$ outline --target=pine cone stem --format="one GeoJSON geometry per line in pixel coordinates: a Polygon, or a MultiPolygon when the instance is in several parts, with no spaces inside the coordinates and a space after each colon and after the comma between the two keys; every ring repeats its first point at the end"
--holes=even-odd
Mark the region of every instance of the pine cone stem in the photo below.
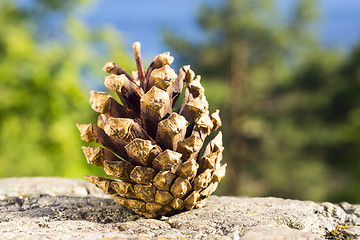
{"type": "Polygon", "coordinates": [[[140,81],[140,85],[142,89],[146,89],[147,87],[147,80],[146,80],[143,66],[141,58],[141,46],[139,42],[135,42],[132,46],[133,48],[136,64],[137,65],[138,77],[140,81]]]}

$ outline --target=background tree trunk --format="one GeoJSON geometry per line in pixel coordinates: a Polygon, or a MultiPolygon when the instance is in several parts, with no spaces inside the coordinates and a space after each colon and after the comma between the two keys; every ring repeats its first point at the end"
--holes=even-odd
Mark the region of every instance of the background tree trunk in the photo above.
{"type": "Polygon", "coordinates": [[[239,195],[241,184],[239,174],[244,170],[245,162],[244,153],[245,155],[246,147],[243,135],[243,127],[245,119],[245,88],[248,76],[247,73],[248,46],[247,41],[241,40],[236,40],[231,45],[229,72],[231,98],[230,96],[231,107],[229,113],[230,113],[229,124],[227,124],[230,137],[228,145],[230,149],[230,153],[228,173],[228,177],[231,184],[226,185],[228,186],[227,193],[231,195],[239,195]]]}

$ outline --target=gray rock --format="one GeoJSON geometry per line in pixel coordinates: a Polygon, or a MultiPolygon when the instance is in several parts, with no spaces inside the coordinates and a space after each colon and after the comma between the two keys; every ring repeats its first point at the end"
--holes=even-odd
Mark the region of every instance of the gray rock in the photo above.
{"type": "Polygon", "coordinates": [[[360,226],[359,205],[323,203],[319,204],[309,201],[303,201],[275,198],[222,197],[211,196],[204,208],[186,212],[159,219],[146,219],[135,214],[130,210],[116,204],[106,195],[92,185],[82,180],[59,178],[10,178],[0,180],[0,239],[7,239],[150,239],[248,239],[319,239],[339,237],[360,239],[360,226]]]}

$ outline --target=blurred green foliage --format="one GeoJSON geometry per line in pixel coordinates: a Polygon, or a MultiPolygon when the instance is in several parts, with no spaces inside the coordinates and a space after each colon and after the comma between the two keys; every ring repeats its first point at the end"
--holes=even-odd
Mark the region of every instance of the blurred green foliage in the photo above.
{"type": "Polygon", "coordinates": [[[75,124],[79,123],[96,122],[96,117],[88,103],[88,89],[96,87],[96,83],[93,79],[103,79],[102,67],[105,63],[105,59],[120,62],[124,68],[130,67],[123,50],[119,34],[109,27],[98,29],[90,30],[79,20],[71,17],[70,11],[78,5],[80,1],[37,1],[31,4],[17,5],[14,1],[2,0],[0,6],[0,71],[0,177],[29,176],[43,175],[52,176],[81,177],[98,171],[99,175],[104,175],[103,171],[88,166],[80,148],[84,143],[80,140],[80,136],[75,124]]]}
{"type": "Polygon", "coordinates": [[[246,1],[228,0],[205,5],[199,8],[199,24],[203,31],[204,37],[196,41],[183,38],[169,31],[164,32],[165,41],[183,63],[190,64],[197,74],[201,74],[210,105],[221,109],[222,113],[225,142],[225,154],[224,161],[229,164],[226,177],[222,182],[218,193],[225,194],[259,196],[274,196],[323,201],[360,201],[360,88],[360,44],[348,54],[322,47],[318,42],[316,34],[317,14],[316,2],[311,0],[298,1],[290,17],[285,17],[280,13],[272,0],[250,0],[246,1]]]}

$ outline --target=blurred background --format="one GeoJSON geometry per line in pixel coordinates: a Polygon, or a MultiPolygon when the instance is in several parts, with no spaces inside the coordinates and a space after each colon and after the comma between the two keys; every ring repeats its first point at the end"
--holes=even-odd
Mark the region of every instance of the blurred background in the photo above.
{"type": "Polygon", "coordinates": [[[225,145],[224,162],[228,163],[227,176],[220,184],[217,194],[226,195],[270,196],[320,201],[338,201],[360,202],[360,4],[357,0],[340,1],[330,0],[315,1],[311,0],[232,0],[170,1],[20,0],[0,0],[0,177],[31,176],[60,176],[78,178],[91,174],[104,175],[103,170],[87,164],[80,147],[84,145],[75,124],[95,122],[97,118],[88,103],[90,89],[104,91],[102,67],[106,61],[114,61],[128,71],[135,70],[131,46],[134,41],[142,42],[142,53],[146,67],[156,55],[169,50],[175,58],[173,66],[177,71],[182,65],[190,64],[195,72],[201,75],[211,110],[221,109],[225,145]]]}

